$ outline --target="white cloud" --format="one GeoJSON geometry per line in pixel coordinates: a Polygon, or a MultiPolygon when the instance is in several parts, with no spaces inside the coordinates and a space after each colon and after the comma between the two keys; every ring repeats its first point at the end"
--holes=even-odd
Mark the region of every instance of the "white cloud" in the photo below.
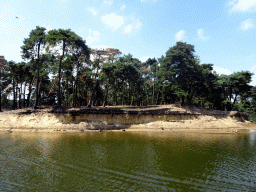
{"type": "Polygon", "coordinates": [[[139,29],[140,28],[142,24],[139,19],[136,19],[135,23],[136,29],[139,29]]]}
{"type": "Polygon", "coordinates": [[[125,32],[126,33],[130,33],[132,30],[132,25],[130,24],[128,25],[124,28],[125,32]]]}
{"type": "Polygon", "coordinates": [[[229,75],[233,73],[230,71],[230,70],[216,66],[213,66],[213,71],[216,71],[216,73],[220,74],[229,75]]]}
{"type": "Polygon", "coordinates": [[[125,27],[127,27],[127,30],[129,25],[130,30],[132,28],[133,31],[134,29],[139,30],[141,28],[142,24],[139,18],[136,18],[135,13],[134,13],[130,15],[125,17],[126,22],[127,22],[131,23],[125,27]]]}
{"type": "Polygon", "coordinates": [[[105,23],[107,26],[108,27],[113,28],[115,30],[120,27],[120,26],[124,24],[124,20],[122,16],[119,16],[114,13],[112,13],[101,17],[101,21],[105,23]]]}
{"type": "Polygon", "coordinates": [[[104,4],[108,6],[111,6],[113,4],[113,0],[104,0],[104,4]]]}
{"type": "Polygon", "coordinates": [[[89,34],[87,38],[86,39],[86,44],[90,45],[94,43],[95,42],[101,42],[99,41],[100,39],[100,33],[97,31],[92,31],[90,28],[89,33],[89,34]]]}
{"type": "Polygon", "coordinates": [[[94,8],[89,8],[89,11],[92,12],[93,15],[96,15],[97,13],[94,8]]]}
{"type": "Polygon", "coordinates": [[[199,29],[197,30],[198,38],[202,40],[206,40],[209,39],[209,36],[204,36],[204,34],[202,33],[204,33],[203,29],[199,29]]]}
{"type": "Polygon", "coordinates": [[[144,56],[138,59],[142,62],[146,62],[149,58],[155,58],[153,57],[148,56],[144,56]]]}
{"type": "Polygon", "coordinates": [[[185,38],[185,31],[183,30],[181,30],[175,34],[175,37],[176,41],[180,41],[185,38]]]}
{"type": "Polygon", "coordinates": [[[238,0],[232,0],[228,2],[229,6],[233,6],[236,2],[238,0]]]}
{"type": "Polygon", "coordinates": [[[243,12],[251,10],[254,10],[255,12],[256,8],[256,0],[233,0],[229,2],[229,5],[232,6],[231,11],[238,11],[243,12]]]}
{"type": "Polygon", "coordinates": [[[241,29],[243,30],[247,30],[251,28],[253,28],[253,23],[251,19],[250,19],[243,21],[241,25],[241,29]]]}
{"type": "Polygon", "coordinates": [[[126,7],[124,3],[120,8],[120,11],[124,11],[124,10],[126,7]]]}
{"type": "Polygon", "coordinates": [[[131,29],[135,29],[139,30],[142,24],[141,23],[139,19],[133,19],[132,18],[133,22],[132,24],[128,24],[125,28],[124,27],[125,33],[129,33],[133,30],[131,29]]]}

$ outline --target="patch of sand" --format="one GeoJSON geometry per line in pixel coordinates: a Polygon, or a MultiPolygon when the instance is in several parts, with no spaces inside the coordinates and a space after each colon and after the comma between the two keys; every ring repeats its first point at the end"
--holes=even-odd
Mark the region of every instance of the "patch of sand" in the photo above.
{"type": "MultiPolygon", "coordinates": [[[[5,131],[48,131],[97,131],[104,131],[108,130],[115,131],[200,131],[204,130],[212,132],[221,130],[221,132],[239,132],[236,130],[252,129],[256,129],[256,124],[246,120],[242,117],[232,116],[235,112],[229,112],[199,108],[189,106],[179,107],[175,105],[162,105],[151,108],[148,106],[147,111],[159,109],[165,109],[165,113],[154,115],[148,114],[144,115],[122,114],[117,114],[113,115],[109,114],[81,114],[74,117],[68,113],[71,111],[78,111],[87,108],[71,108],[66,110],[66,113],[51,113],[49,109],[44,109],[29,113],[25,110],[7,111],[3,113],[0,113],[0,130],[5,131]],[[168,112],[178,112],[176,113],[170,113],[168,112]]],[[[135,107],[125,111],[145,111],[145,108],[139,109],[135,107]]],[[[97,109],[102,109],[102,107],[98,107],[97,109]]]]}

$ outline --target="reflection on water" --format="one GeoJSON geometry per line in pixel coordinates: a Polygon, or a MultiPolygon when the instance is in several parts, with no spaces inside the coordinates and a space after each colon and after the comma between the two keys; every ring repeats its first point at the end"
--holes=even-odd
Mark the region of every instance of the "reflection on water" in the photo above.
{"type": "Polygon", "coordinates": [[[256,132],[251,131],[247,134],[212,134],[151,132],[147,133],[137,132],[108,132],[68,133],[19,133],[15,132],[10,134],[0,133],[0,190],[7,191],[90,191],[173,191],[178,190],[195,191],[253,191],[256,187],[256,149],[255,140],[256,132]]]}

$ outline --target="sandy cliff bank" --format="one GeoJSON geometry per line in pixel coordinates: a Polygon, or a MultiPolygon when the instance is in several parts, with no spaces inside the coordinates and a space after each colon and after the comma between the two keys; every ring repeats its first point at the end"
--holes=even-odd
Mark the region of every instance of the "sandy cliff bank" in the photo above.
{"type": "Polygon", "coordinates": [[[160,106],[140,107],[108,107],[104,108],[100,107],[86,108],[88,107],[76,108],[60,108],[62,109],[47,108],[34,110],[32,109],[27,109],[11,111],[7,111],[0,113],[0,130],[9,132],[17,130],[22,131],[100,131],[110,130],[133,131],[187,131],[210,130],[214,132],[218,132],[221,130],[227,132],[235,132],[246,129],[253,129],[256,125],[247,120],[247,114],[238,112],[229,112],[192,107],[188,106],[184,107],[178,107],[174,105],[164,105],[160,106]]]}

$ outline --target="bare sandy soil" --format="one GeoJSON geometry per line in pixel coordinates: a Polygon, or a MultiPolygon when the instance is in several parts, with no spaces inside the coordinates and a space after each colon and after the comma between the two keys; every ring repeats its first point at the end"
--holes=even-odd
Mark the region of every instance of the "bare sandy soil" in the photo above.
{"type": "Polygon", "coordinates": [[[34,110],[33,108],[20,109],[9,111],[4,111],[0,113],[0,131],[5,131],[8,133],[15,131],[37,131],[41,132],[64,131],[81,131],[79,132],[94,131],[144,131],[193,132],[229,133],[234,133],[245,132],[251,129],[256,129],[256,124],[246,120],[246,114],[232,111],[233,112],[228,112],[216,110],[212,110],[190,106],[178,107],[180,106],[174,104],[172,105],[163,105],[140,107],[135,106],[101,107],[94,107],[90,108],[86,107],[74,108],[43,108],[34,110]]]}

